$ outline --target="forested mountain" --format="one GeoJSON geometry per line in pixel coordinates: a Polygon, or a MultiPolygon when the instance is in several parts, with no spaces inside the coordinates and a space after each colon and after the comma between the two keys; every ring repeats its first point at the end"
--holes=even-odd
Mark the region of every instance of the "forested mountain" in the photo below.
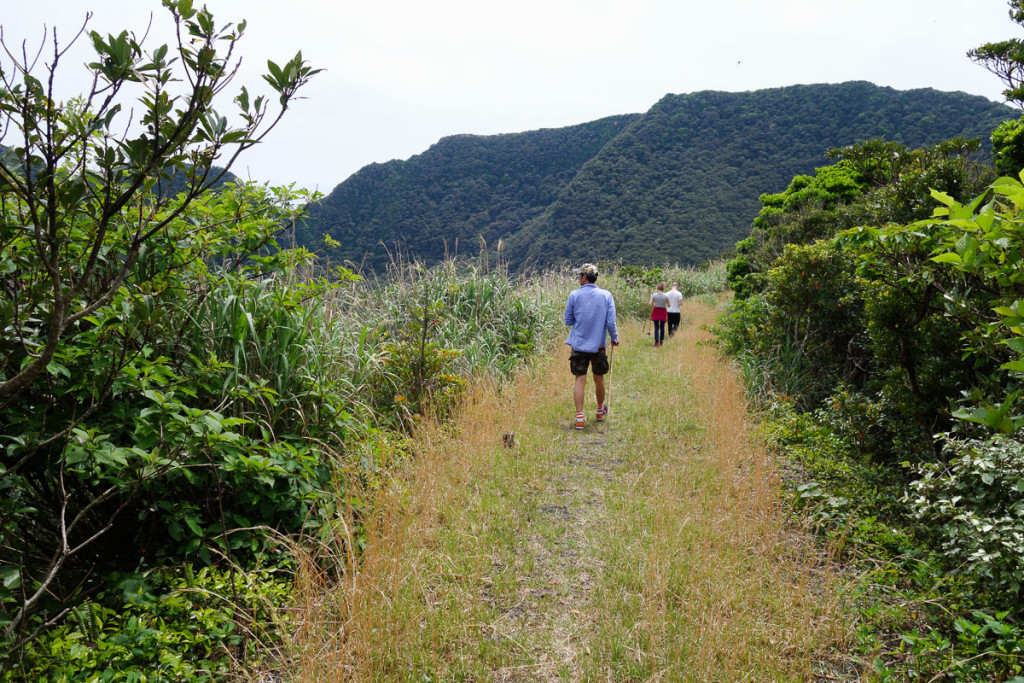
{"type": "MultiPolygon", "coordinates": [[[[171,196],[186,189],[188,180],[185,174],[169,166],[165,169],[166,177],[159,177],[154,184],[154,192],[161,196],[171,196]]],[[[213,188],[219,188],[228,183],[237,183],[242,181],[236,175],[218,166],[212,165],[206,175],[209,179],[217,179],[209,185],[213,188]]],[[[15,152],[15,148],[0,144],[0,161],[6,162],[9,168],[16,169],[19,173],[23,171],[24,167],[15,152]]]]}
{"type": "Polygon", "coordinates": [[[393,251],[395,247],[431,263],[456,250],[477,254],[481,237],[494,249],[499,240],[515,233],[550,206],[586,163],[599,154],[603,147],[639,118],[639,114],[607,118],[572,127],[493,136],[458,135],[444,138],[423,153],[406,160],[366,166],[336,188],[313,209],[306,230],[299,230],[299,241],[313,247],[325,233],[342,244],[330,256],[347,259],[379,269],[388,261],[385,246],[393,251]]]}
{"type": "Polygon", "coordinates": [[[493,253],[499,246],[513,268],[581,260],[610,260],[630,264],[696,263],[718,256],[747,234],[762,193],[782,191],[793,177],[828,163],[825,150],[877,137],[917,148],[960,135],[988,140],[993,127],[1015,115],[1014,110],[981,97],[928,90],[899,91],[860,81],[834,85],[806,85],[740,93],[710,91],[665,97],[644,114],[613,117],[571,127],[497,136],[463,135],[445,138],[411,160],[369,165],[341,184],[312,210],[309,221],[296,233],[300,242],[316,249],[325,233],[341,244],[328,255],[380,270],[394,249],[432,264],[454,250],[476,254],[481,236],[493,253]]]}

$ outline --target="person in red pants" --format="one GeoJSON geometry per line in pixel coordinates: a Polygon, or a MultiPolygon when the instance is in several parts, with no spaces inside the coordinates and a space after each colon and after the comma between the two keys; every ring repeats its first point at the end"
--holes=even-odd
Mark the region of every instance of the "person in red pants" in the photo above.
{"type": "Polygon", "coordinates": [[[666,324],[668,317],[667,311],[670,301],[665,292],[665,284],[660,282],[657,286],[657,291],[652,294],[650,302],[651,308],[651,317],[654,327],[654,346],[661,346],[665,338],[666,324]]]}

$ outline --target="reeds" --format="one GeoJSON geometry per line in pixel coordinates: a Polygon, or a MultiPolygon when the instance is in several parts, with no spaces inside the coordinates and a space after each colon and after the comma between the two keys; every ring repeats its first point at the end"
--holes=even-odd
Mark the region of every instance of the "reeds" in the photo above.
{"type": "Polygon", "coordinates": [[[336,285],[283,283],[278,278],[252,279],[229,277],[212,278],[198,304],[182,312],[185,334],[193,354],[205,353],[223,363],[218,401],[233,415],[244,417],[272,433],[308,433],[320,420],[321,410],[352,413],[358,421],[384,426],[396,422],[394,395],[402,390],[400,378],[409,359],[395,356],[396,344],[406,338],[412,325],[431,347],[452,352],[449,370],[466,378],[479,374],[505,377],[549,343],[555,330],[561,328],[561,291],[546,290],[542,281],[514,280],[501,268],[485,269],[474,263],[448,262],[430,269],[414,263],[394,267],[387,281],[363,281],[336,285]]]}

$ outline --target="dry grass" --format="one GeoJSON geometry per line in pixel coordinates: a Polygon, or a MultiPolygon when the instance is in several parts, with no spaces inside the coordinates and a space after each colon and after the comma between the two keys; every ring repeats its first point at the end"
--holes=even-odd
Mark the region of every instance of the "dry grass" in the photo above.
{"type": "MultiPolygon", "coordinates": [[[[298,623],[306,625],[294,637],[291,673],[296,681],[437,680],[423,677],[422,672],[447,672],[442,678],[450,681],[454,669],[486,671],[472,661],[480,657],[488,660],[486,641],[495,629],[494,608],[481,599],[492,579],[490,526],[501,516],[490,509],[508,507],[508,502],[492,481],[499,459],[514,470],[525,418],[515,408],[539,400],[536,383],[527,376],[502,392],[486,380],[471,388],[457,418],[457,431],[437,424],[424,424],[415,439],[415,459],[401,478],[375,496],[376,515],[366,521],[366,548],[357,558],[347,552],[320,552],[304,561],[298,623]],[[512,431],[514,446],[507,449],[503,436],[512,431]],[[327,574],[314,568],[326,564],[334,569],[327,574]]],[[[324,547],[331,549],[354,547],[354,519],[338,519],[340,538],[324,547]]]]}
{"type": "Polygon", "coordinates": [[[640,419],[634,419],[633,471],[640,470],[611,533],[625,545],[616,551],[623,566],[630,569],[616,587],[622,620],[634,620],[632,634],[616,628],[607,633],[608,651],[621,650],[610,665],[624,680],[636,676],[644,680],[809,680],[832,671],[830,653],[842,650],[847,633],[835,581],[811,540],[787,528],[780,506],[777,474],[745,411],[743,390],[734,373],[707,342],[710,336],[699,327],[711,322],[712,310],[691,301],[684,311],[684,325],[677,336],[654,354],[645,354],[631,370],[634,377],[649,387],[640,419]],[[665,376],[678,378],[674,386],[658,380],[665,376]],[[642,444],[659,443],[656,451],[642,444]]]}
{"type": "MultiPolygon", "coordinates": [[[[359,560],[336,551],[334,572],[319,574],[312,559],[304,565],[302,597],[292,647],[291,679],[297,681],[655,681],[814,680],[832,651],[841,651],[847,633],[835,583],[810,541],[786,527],[779,505],[777,474],[745,415],[743,387],[696,327],[714,314],[708,305],[689,304],[680,333],[661,348],[652,348],[638,326],[626,326],[610,381],[611,419],[578,433],[571,429],[571,383],[563,350],[504,390],[485,383],[472,388],[454,431],[430,424],[420,432],[407,476],[377,493],[376,514],[367,523],[367,545],[359,560]]],[[[339,523],[333,548],[353,548],[351,520],[339,523]]]]}

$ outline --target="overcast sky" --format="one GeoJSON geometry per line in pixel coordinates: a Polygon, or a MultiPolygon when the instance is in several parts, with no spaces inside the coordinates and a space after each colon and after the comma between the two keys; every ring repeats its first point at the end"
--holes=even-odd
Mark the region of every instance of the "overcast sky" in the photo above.
{"type": "MultiPolygon", "coordinates": [[[[246,35],[239,48],[246,66],[237,83],[262,91],[258,73],[269,58],[282,63],[300,49],[311,65],[322,68],[277,131],[233,168],[238,175],[275,184],[290,183],[327,192],[364,165],[418,155],[441,137],[460,133],[495,134],[574,125],[611,115],[644,112],[665,95],[711,90],[736,92],[792,85],[863,80],[900,89],[929,87],[945,91],[962,91],[1001,101],[1002,82],[964,55],[971,47],[1024,34],[1008,17],[1006,0],[591,0],[519,0],[510,3],[475,0],[207,0],[218,24],[247,19],[246,35]]],[[[155,26],[169,26],[169,16],[157,0],[5,0],[0,19],[8,47],[38,43],[45,24],[70,39],[91,9],[90,28],[106,33],[129,29],[141,34],[153,13],[155,26]]],[[[67,61],[69,71],[88,60],[88,41],[82,41],[82,50],[67,61]]],[[[61,81],[67,97],[83,90],[80,83],[61,81]]]]}

